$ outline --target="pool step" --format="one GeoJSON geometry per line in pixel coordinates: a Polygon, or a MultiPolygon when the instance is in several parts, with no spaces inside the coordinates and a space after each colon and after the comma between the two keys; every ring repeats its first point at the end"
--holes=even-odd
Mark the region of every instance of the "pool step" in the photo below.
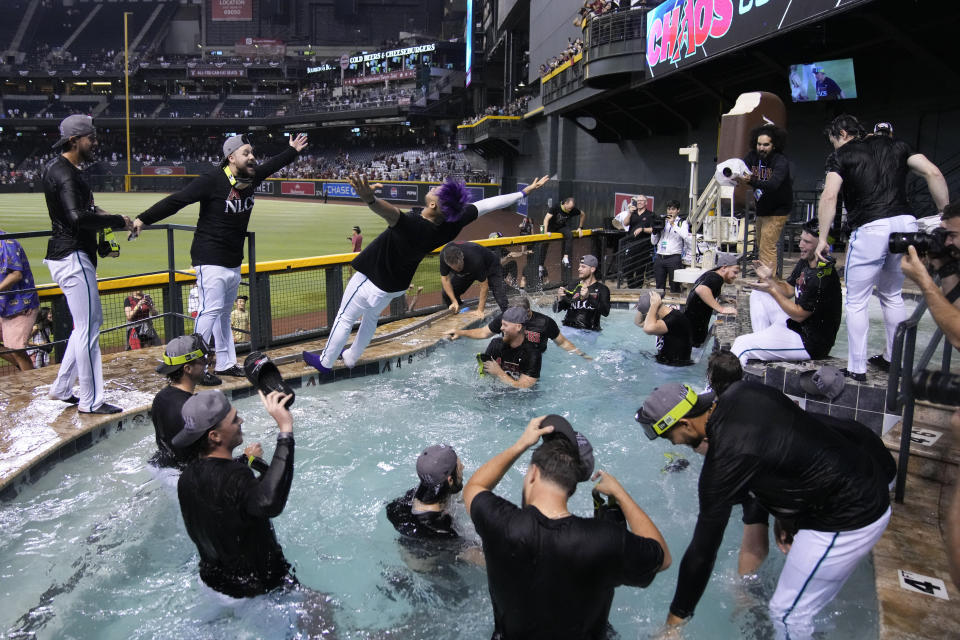
{"type": "MultiPolygon", "coordinates": [[[[951,485],[956,480],[960,463],[960,443],[956,442],[949,420],[954,409],[925,403],[917,403],[912,431],[913,437],[910,448],[907,493],[910,492],[910,475],[951,485]],[[929,442],[935,436],[936,441],[929,442]]],[[[898,422],[883,438],[885,445],[896,456],[900,449],[901,423],[898,422]]]]}

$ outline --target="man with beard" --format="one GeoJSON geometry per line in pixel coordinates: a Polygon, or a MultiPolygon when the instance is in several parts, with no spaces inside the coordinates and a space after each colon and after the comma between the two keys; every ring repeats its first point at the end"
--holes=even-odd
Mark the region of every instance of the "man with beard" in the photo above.
{"type": "Polygon", "coordinates": [[[84,115],[71,115],[60,123],[60,138],[54,147],[63,151],[45,165],[42,175],[46,203],[52,226],[52,233],[44,260],[53,278],[64,294],[73,320],[73,327],[58,374],[48,393],[50,398],[77,405],[80,413],[112,414],[123,410],[104,401],[102,367],[99,341],[99,332],[103,317],[96,276],[98,232],[103,229],[133,229],[132,223],[126,216],[112,215],[95,205],[92,192],[80,172],[80,164],[94,160],[97,140],[92,118],[84,115]],[[73,382],[79,380],[78,396],[72,393],[73,382]]]}
{"type": "Polygon", "coordinates": [[[165,198],[140,215],[134,222],[131,237],[136,237],[144,226],[163,220],[191,204],[200,202],[200,213],[191,249],[191,261],[196,270],[200,301],[195,330],[209,343],[213,337],[216,349],[216,375],[244,377],[243,371],[237,364],[234,339],[229,320],[240,282],[245,236],[255,200],[256,187],[272,174],[296,160],[299,154],[307,145],[307,135],[300,134],[290,138],[289,148],[258,165],[254,150],[246,134],[229,137],[223,144],[223,158],[219,168],[196,178],[182,190],[165,198]]]}
{"type": "Polygon", "coordinates": [[[777,248],[784,226],[792,208],[793,193],[789,162],[785,155],[786,133],[772,124],[765,124],[751,131],[751,151],[742,159],[750,170],[750,174],[738,177],[737,182],[742,185],[746,184],[753,188],[756,202],[756,231],[759,261],[775,270],[777,266],[777,248]]]}
{"type": "Polygon", "coordinates": [[[566,338],[576,338],[578,343],[594,344],[601,330],[600,321],[601,316],[608,317],[610,310],[610,289],[596,278],[596,272],[599,265],[598,259],[592,255],[586,255],[581,258],[578,268],[578,274],[580,281],[572,291],[562,287],[558,290],[558,297],[554,305],[554,311],[566,311],[563,321],[563,333],[566,338]]]}
{"type": "Polygon", "coordinates": [[[888,484],[896,474],[896,464],[878,436],[859,422],[805,412],[781,391],[759,383],[734,382],[716,402],[713,393],[697,394],[689,385],[670,383],[658,387],[646,399],[635,417],[649,439],[663,438],[695,449],[705,442],[709,442],[698,484],[699,512],[692,540],[681,562],[675,595],[669,609],[667,625],[683,624],[692,614],[708,583],[733,505],[752,497],[776,518],[775,539],[787,558],[769,606],[772,622],[791,637],[811,637],[815,615],[835,597],[861,560],[880,539],[891,517],[888,484]]]}
{"type": "Polygon", "coordinates": [[[841,322],[842,294],[840,281],[833,260],[820,260],[815,253],[818,231],[815,221],[805,224],[799,241],[800,257],[791,275],[784,281],[777,279],[770,267],[760,262],[754,264],[760,280],[751,294],[749,303],[753,332],[739,336],[734,340],[731,350],[745,367],[749,359],[768,361],[817,359],[828,357],[841,322]]]}
{"type": "Polygon", "coordinates": [[[557,414],[533,418],[515,444],[480,467],[464,488],[464,503],[482,541],[494,618],[494,639],[583,639],[598,640],[610,637],[608,617],[616,585],[648,587],[658,572],[668,568],[671,561],[667,544],[656,526],[613,476],[599,470],[592,478],[600,481],[593,490],[618,502],[627,525],[604,518],[585,519],[571,514],[567,505],[581,478],[582,460],[575,431],[567,420],[557,414]],[[543,437],[543,443],[534,453],[523,481],[521,508],[493,493],[500,480],[526,450],[537,444],[543,437]]]}
{"type": "Polygon", "coordinates": [[[502,337],[494,338],[489,344],[485,352],[478,355],[482,374],[489,373],[501,381],[515,388],[529,388],[535,385],[540,377],[541,363],[541,352],[525,338],[524,325],[527,321],[527,310],[519,307],[511,307],[503,314],[501,322],[502,337]]]}

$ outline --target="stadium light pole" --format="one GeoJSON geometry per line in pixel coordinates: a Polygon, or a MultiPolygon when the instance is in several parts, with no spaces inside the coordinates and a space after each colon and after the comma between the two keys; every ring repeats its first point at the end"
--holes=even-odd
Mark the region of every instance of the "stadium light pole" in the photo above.
{"type": "Polygon", "coordinates": [[[131,12],[124,12],[123,16],[124,28],[124,63],[125,71],[124,75],[125,91],[125,117],[126,139],[126,154],[127,168],[125,182],[125,192],[129,192],[130,188],[131,162],[130,120],[129,78],[128,22],[128,18],[131,12]]]}

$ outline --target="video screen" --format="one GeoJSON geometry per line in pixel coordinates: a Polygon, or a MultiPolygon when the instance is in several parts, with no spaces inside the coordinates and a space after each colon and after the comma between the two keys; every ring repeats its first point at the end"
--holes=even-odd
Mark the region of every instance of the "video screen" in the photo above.
{"type": "Polygon", "coordinates": [[[853,60],[848,58],[811,63],[791,65],[789,76],[791,95],[793,102],[805,102],[833,100],[853,99],[857,97],[853,60]]]}

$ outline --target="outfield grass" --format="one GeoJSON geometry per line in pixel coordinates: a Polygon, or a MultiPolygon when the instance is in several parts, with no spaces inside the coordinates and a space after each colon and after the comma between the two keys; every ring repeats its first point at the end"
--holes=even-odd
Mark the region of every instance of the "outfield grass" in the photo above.
{"type": "MultiPolygon", "coordinates": [[[[257,199],[248,229],[256,233],[256,259],[262,261],[344,253],[352,250],[348,239],[353,225],[359,225],[363,231],[365,246],[387,226],[384,220],[364,207],[346,204],[329,204],[307,201],[261,197],[257,199]]],[[[119,258],[99,259],[98,277],[119,276],[167,269],[166,231],[146,231],[134,242],[125,242],[126,234],[121,234],[121,254],[119,258]]],[[[42,193],[28,194],[0,194],[0,228],[7,233],[50,230],[50,223],[42,193]]],[[[97,205],[110,212],[135,217],[166,195],[158,193],[102,193],[95,196],[97,205]]],[[[20,241],[27,253],[36,282],[40,284],[53,282],[43,261],[46,251],[47,237],[20,241]]],[[[177,268],[189,268],[192,233],[179,231],[175,233],[177,268]]],[[[162,223],[196,225],[200,205],[191,205],[162,223]]]]}

